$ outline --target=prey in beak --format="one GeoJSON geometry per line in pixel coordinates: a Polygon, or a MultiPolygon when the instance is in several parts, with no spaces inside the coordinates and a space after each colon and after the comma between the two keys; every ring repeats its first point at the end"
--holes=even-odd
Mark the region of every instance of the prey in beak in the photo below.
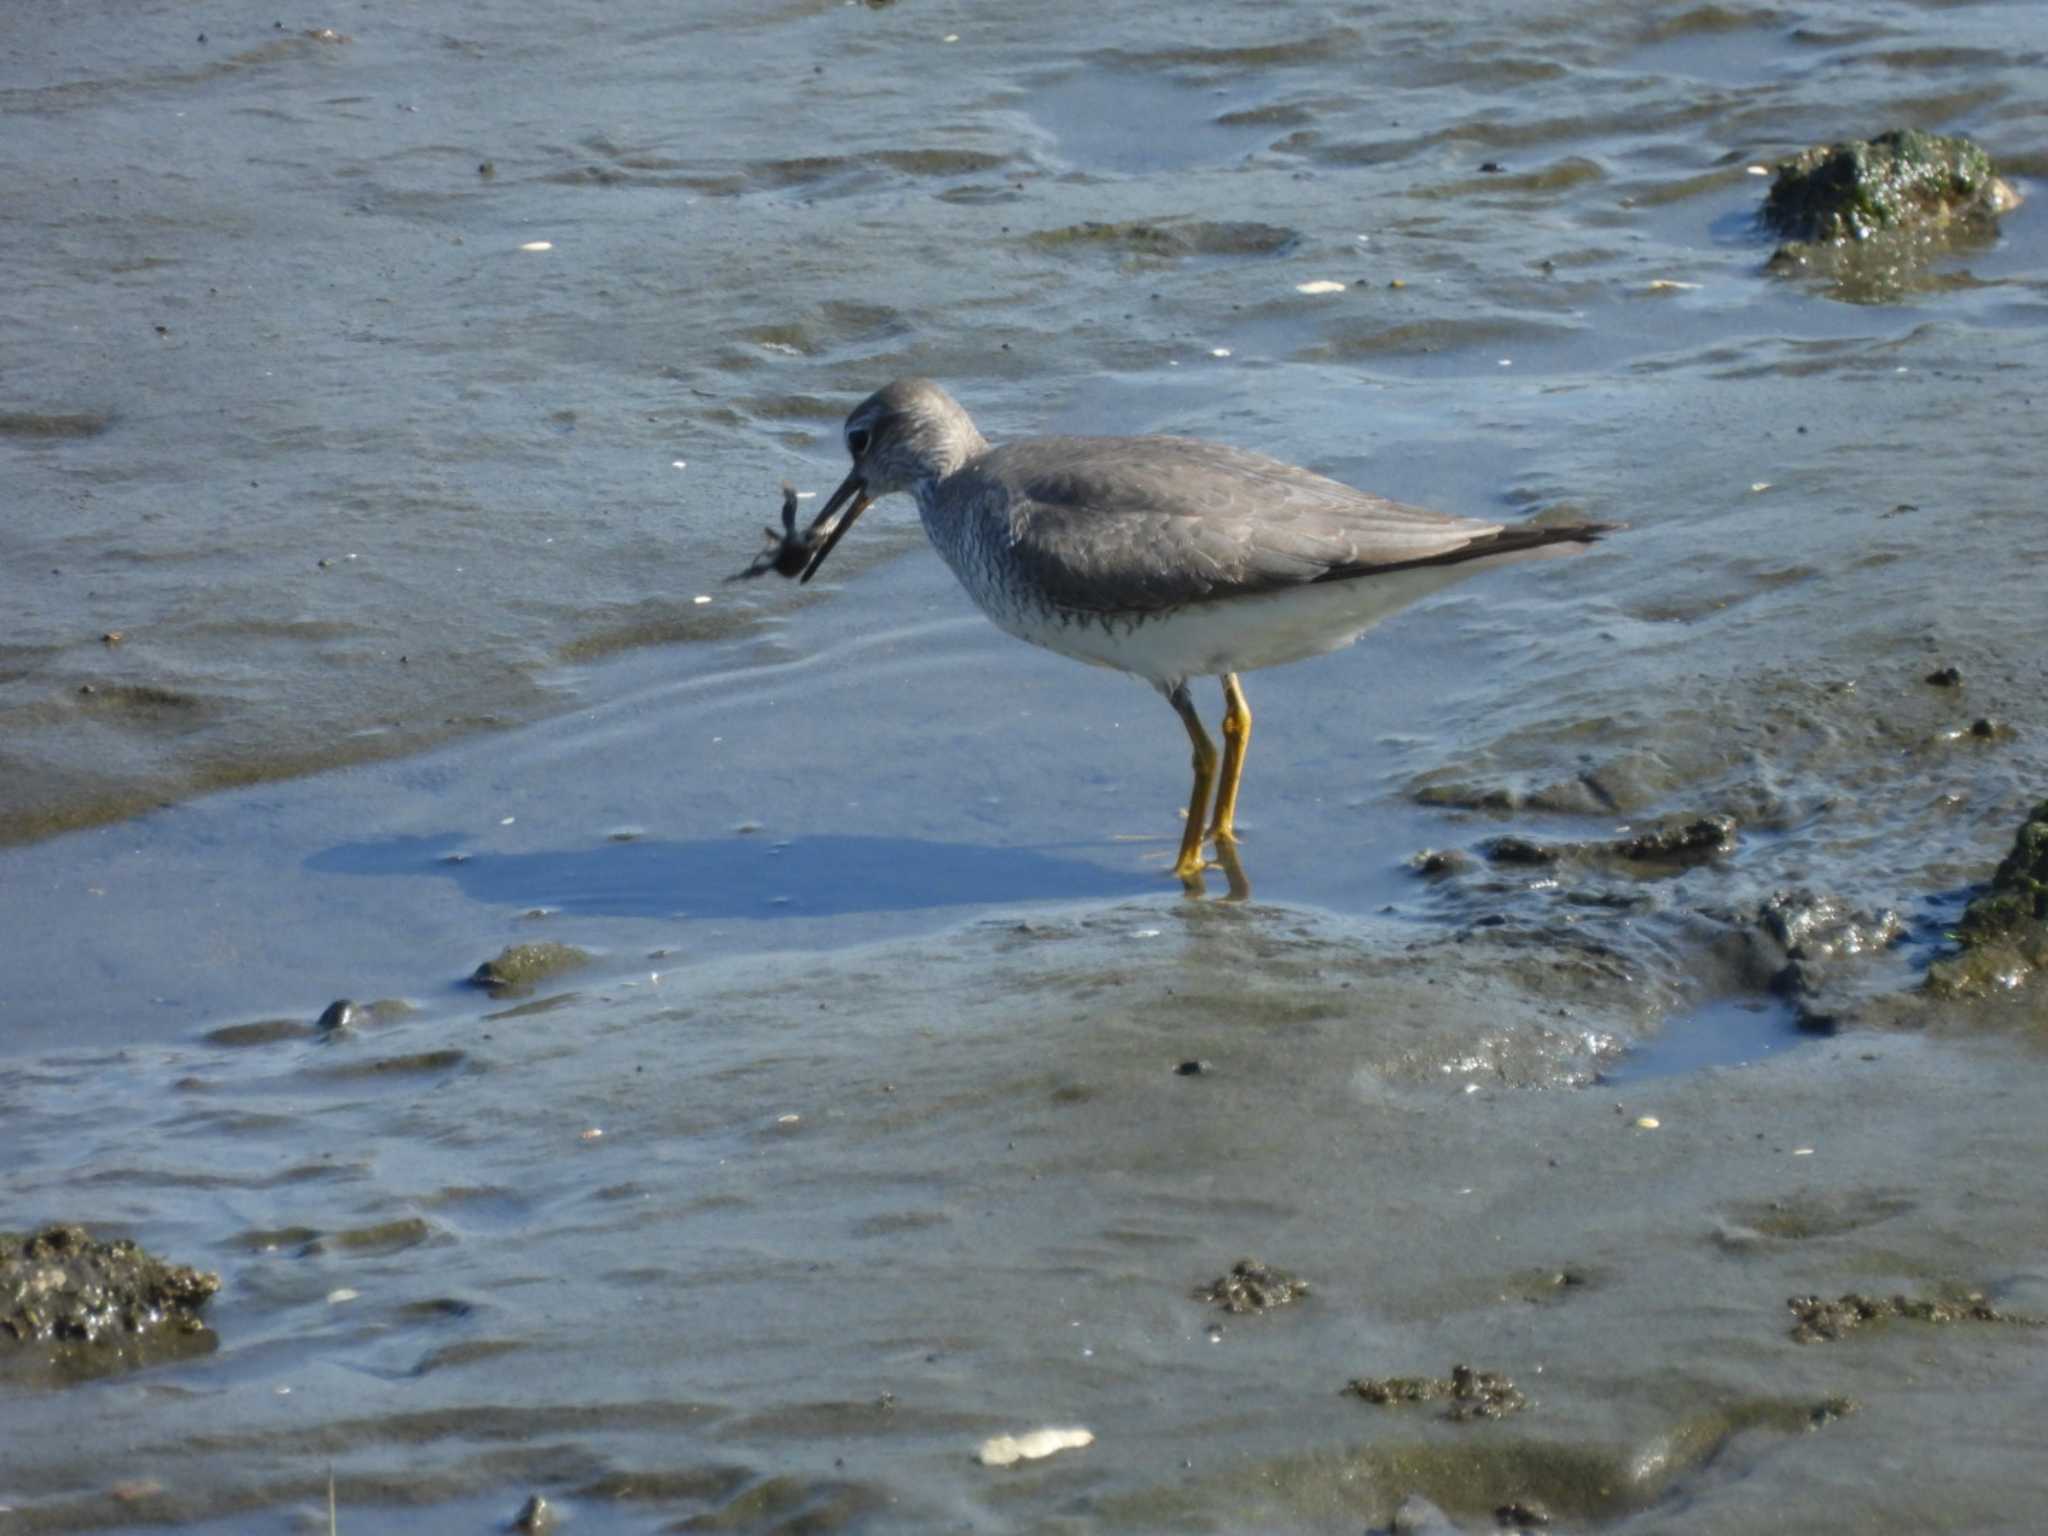
{"type": "Polygon", "coordinates": [[[770,526],[764,530],[765,545],[746,568],[726,578],[728,582],[746,580],[773,571],[780,576],[808,581],[842,534],[874,499],[865,494],[859,475],[851,475],[812,522],[800,534],[795,526],[799,497],[794,487],[785,482],[780,513],[781,529],[770,526]],[[829,531],[826,525],[850,498],[854,499],[850,511],[829,531]]]}
{"type": "Polygon", "coordinates": [[[805,542],[816,547],[801,575],[800,583],[808,583],[817,572],[838,542],[873,501],[867,491],[865,478],[858,464],[835,491],[806,531],[805,542]],[[818,541],[821,531],[843,508],[844,513],[824,536],[821,545],[818,541]]]}

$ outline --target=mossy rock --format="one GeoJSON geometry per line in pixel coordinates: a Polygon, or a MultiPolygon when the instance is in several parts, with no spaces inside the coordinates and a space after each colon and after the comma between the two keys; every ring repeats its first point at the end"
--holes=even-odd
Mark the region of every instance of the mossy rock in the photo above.
{"type": "Polygon", "coordinates": [[[199,1333],[205,1329],[197,1313],[222,1284],[216,1274],[164,1263],[128,1240],[98,1241],[76,1225],[57,1225],[29,1234],[0,1232],[0,1343],[120,1347],[127,1340],[154,1333],[199,1333]]]}
{"type": "Polygon", "coordinates": [[[494,958],[479,965],[470,978],[471,984],[488,989],[495,997],[525,993],[544,979],[587,965],[591,957],[588,953],[575,947],[550,941],[510,945],[494,958]]]}
{"type": "Polygon", "coordinates": [[[1953,931],[1959,951],[1933,963],[1927,979],[1927,990],[1944,997],[1970,997],[2011,990],[2035,971],[2048,966],[2048,800],[2036,806],[2016,833],[2013,847],[1994,872],[1988,887],[1971,901],[1953,931]]]}
{"type": "Polygon", "coordinates": [[[1959,218],[1989,221],[2018,202],[2016,193],[1996,175],[1988,153],[1967,138],[1895,129],[1873,139],[1815,147],[1780,163],[1761,215],[1766,225],[1789,240],[1828,245],[1864,240],[1885,231],[1943,226],[1959,218]]]}

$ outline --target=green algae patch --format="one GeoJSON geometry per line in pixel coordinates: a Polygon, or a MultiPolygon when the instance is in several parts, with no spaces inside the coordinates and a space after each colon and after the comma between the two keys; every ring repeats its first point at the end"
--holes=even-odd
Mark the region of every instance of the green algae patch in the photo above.
{"type": "Polygon", "coordinates": [[[478,966],[469,979],[472,985],[482,987],[499,997],[519,995],[529,990],[543,980],[587,965],[591,957],[587,952],[572,946],[546,941],[509,946],[494,958],[478,966]]]}
{"type": "Polygon", "coordinates": [[[217,1274],[163,1262],[127,1239],[99,1242],[78,1226],[58,1225],[30,1234],[0,1233],[0,1357],[13,1352],[8,1346],[34,1347],[41,1360],[72,1374],[88,1374],[211,1350],[216,1341],[197,1314],[222,1284],[217,1274]]]}
{"type": "Polygon", "coordinates": [[[1997,867],[1987,888],[1971,901],[1952,933],[1959,951],[1933,962],[1925,984],[1929,993],[1946,998],[1982,997],[2012,990],[2048,964],[2048,800],[2037,805],[2018,830],[2011,850],[1997,867]]]}
{"type": "Polygon", "coordinates": [[[1936,227],[1961,219],[1992,220],[2018,203],[2017,193],[1995,174],[1989,154],[1967,138],[1895,129],[1870,140],[1817,146],[1780,163],[1761,215],[1765,224],[1791,241],[1832,245],[1864,240],[1884,231],[1936,227]]]}

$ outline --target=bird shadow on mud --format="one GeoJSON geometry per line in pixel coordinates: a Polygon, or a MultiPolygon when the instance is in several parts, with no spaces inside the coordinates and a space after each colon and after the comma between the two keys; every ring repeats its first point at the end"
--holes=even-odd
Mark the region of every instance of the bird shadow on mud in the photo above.
{"type": "Polygon", "coordinates": [[[339,844],[307,858],[305,867],[314,873],[366,876],[425,875],[453,880],[472,900],[493,905],[549,908],[575,916],[775,919],[1078,899],[1121,898],[1158,892],[1171,883],[1142,870],[1119,871],[1088,860],[1040,850],[885,837],[826,835],[778,841],[748,836],[686,841],[618,840],[581,848],[515,853],[464,851],[460,833],[339,844]]]}

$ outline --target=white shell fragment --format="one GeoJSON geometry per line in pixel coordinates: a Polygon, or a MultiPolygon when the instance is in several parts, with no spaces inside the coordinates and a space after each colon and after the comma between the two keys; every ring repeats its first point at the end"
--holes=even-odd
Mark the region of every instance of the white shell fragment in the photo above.
{"type": "Polygon", "coordinates": [[[553,247],[552,242],[543,240],[536,240],[523,243],[519,248],[522,252],[536,253],[550,251],[553,247]]]}
{"type": "Polygon", "coordinates": [[[1638,1118],[1634,1123],[1638,1128],[1648,1130],[1658,1129],[1662,1123],[1656,1116],[1645,1115],[1638,1118]]]}
{"type": "Polygon", "coordinates": [[[1347,285],[1342,282],[1330,280],[1314,280],[1296,284],[1297,292],[1312,295],[1328,294],[1346,291],[1347,285]]]}
{"type": "Polygon", "coordinates": [[[981,1465],[993,1467],[1011,1466],[1021,1461],[1041,1459],[1063,1450],[1088,1446],[1096,1438],[1087,1428],[1044,1428],[1018,1436],[1000,1435],[985,1441],[977,1454],[981,1465]]]}

